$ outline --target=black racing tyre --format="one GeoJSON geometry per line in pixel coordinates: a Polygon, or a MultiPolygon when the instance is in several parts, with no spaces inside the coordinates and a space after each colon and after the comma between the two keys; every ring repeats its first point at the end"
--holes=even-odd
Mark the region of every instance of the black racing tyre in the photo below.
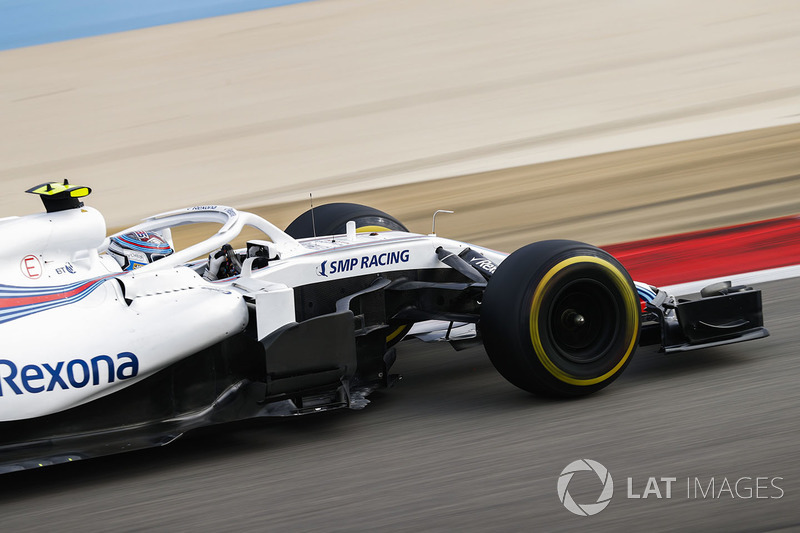
{"type": "Polygon", "coordinates": [[[403,231],[409,231],[400,221],[388,214],[377,209],[358,204],[348,203],[330,203],[313,208],[313,223],[310,209],[295,219],[286,229],[286,233],[297,239],[310,237],[319,236],[342,234],[346,233],[346,223],[351,220],[356,221],[357,231],[386,231],[390,230],[403,231]]]}
{"type": "Polygon", "coordinates": [[[568,240],[552,240],[531,244],[514,252],[501,263],[488,283],[481,305],[480,326],[486,351],[497,370],[512,384],[536,395],[566,397],[588,395],[606,386],[619,376],[630,361],[638,345],[641,317],[641,309],[635,286],[625,269],[609,253],[590,245],[568,240]]]}

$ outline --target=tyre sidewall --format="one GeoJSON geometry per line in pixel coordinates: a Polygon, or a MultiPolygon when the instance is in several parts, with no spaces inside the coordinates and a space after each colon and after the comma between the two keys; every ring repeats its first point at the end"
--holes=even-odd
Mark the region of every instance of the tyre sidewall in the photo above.
{"type": "Polygon", "coordinates": [[[599,248],[573,241],[556,240],[534,243],[515,252],[500,264],[485,292],[481,312],[481,328],[487,353],[498,371],[512,383],[528,391],[547,396],[576,396],[588,394],[608,385],[625,369],[637,347],[640,324],[640,310],[633,282],[623,267],[611,256],[599,248]],[[595,297],[599,305],[604,307],[601,314],[608,314],[606,326],[622,321],[625,325],[604,338],[606,349],[590,355],[596,360],[587,362],[572,351],[559,349],[548,321],[552,319],[553,306],[560,292],[576,284],[582,287],[598,286],[595,297]]]}
{"type": "Polygon", "coordinates": [[[351,220],[356,222],[357,228],[375,228],[379,230],[386,230],[409,231],[399,220],[388,214],[372,207],[351,203],[332,203],[318,206],[313,209],[313,220],[311,208],[299,216],[286,228],[286,233],[296,239],[330,235],[346,233],[346,223],[351,220]]]}

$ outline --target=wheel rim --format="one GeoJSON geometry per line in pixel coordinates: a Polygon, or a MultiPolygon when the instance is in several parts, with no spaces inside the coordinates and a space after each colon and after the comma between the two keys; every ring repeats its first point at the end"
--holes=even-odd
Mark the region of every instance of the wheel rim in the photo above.
{"type": "MultiPolygon", "coordinates": [[[[407,231],[404,226],[390,219],[383,217],[370,215],[368,216],[355,217],[349,220],[356,221],[356,229],[357,233],[366,233],[390,231],[407,231]]],[[[342,233],[346,231],[346,224],[342,223],[337,229],[336,233],[342,233]]]]}
{"type": "Polygon", "coordinates": [[[573,256],[556,264],[542,277],[533,294],[530,317],[530,337],[536,356],[553,377],[568,384],[586,386],[597,384],[613,377],[625,364],[635,349],[638,336],[639,307],[622,271],[602,258],[590,256],[573,256]],[[573,313],[596,325],[577,336],[562,321],[576,320],[573,313]],[[597,350],[590,354],[589,349],[597,350]]]}
{"type": "Polygon", "coordinates": [[[615,341],[615,329],[610,326],[618,320],[618,309],[610,303],[614,298],[612,293],[603,284],[593,279],[579,279],[566,283],[554,297],[550,306],[548,326],[546,333],[558,354],[566,360],[579,364],[588,364],[603,358],[615,341]]]}

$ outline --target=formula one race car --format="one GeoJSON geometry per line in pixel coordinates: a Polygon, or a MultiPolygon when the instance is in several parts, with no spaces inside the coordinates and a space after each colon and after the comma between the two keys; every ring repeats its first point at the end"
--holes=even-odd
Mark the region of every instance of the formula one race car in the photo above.
{"type": "Polygon", "coordinates": [[[567,397],[591,394],[619,377],[640,344],[658,344],[664,352],[684,351],[765,337],[760,291],[726,284],[709,287],[695,300],[678,299],[652,286],[633,282],[621,264],[600,248],[561,239],[530,244],[509,255],[431,234],[413,234],[389,214],[361,205],[339,203],[319,206],[299,216],[285,231],[251,213],[216,205],[197,206],[161,214],[108,238],[103,215],[80,200],[91,191],[65,182],[32,187],[28,192],[40,195],[48,212],[0,220],[0,338],[0,471],[11,471],[166,444],[193,428],[254,417],[299,415],[339,408],[362,408],[369,392],[394,383],[395,345],[405,337],[448,342],[457,349],[482,343],[495,368],[515,386],[539,395],[567,397]],[[218,233],[173,254],[171,227],[210,222],[221,224],[218,233]],[[247,225],[264,234],[237,251],[227,246],[247,225]],[[209,273],[210,265],[223,262],[226,267],[209,273]]]}

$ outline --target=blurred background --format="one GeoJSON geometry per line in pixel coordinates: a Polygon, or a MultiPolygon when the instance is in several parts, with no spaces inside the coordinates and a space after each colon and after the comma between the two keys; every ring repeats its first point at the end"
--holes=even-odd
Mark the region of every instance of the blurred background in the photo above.
{"type": "MultiPolygon", "coordinates": [[[[113,2],[109,0],[0,0],[0,218],[40,211],[39,199],[21,192],[38,183],[65,178],[95,189],[88,203],[104,212],[109,229],[120,229],[157,212],[206,202],[253,210],[282,227],[308,208],[308,200],[361,202],[389,212],[418,232],[428,232],[434,209],[456,210],[438,223],[437,233],[506,251],[543,238],[573,238],[601,245],[798,214],[800,202],[800,6],[796,0],[682,0],[637,2],[630,0],[319,0],[299,2],[225,0],[113,2]]],[[[2,526],[26,531],[57,523],[68,529],[117,527],[216,530],[232,525],[289,529],[483,529],[572,528],[580,524],[559,505],[554,485],[564,465],[586,455],[620,474],[614,504],[593,522],[600,529],[644,525],[649,528],[773,529],[799,527],[800,470],[796,463],[797,351],[792,329],[795,287],[790,280],[765,293],[771,338],[763,344],[717,351],[700,358],[643,359],[610,389],[587,400],[554,404],[529,398],[501,380],[479,349],[461,353],[417,347],[404,361],[406,380],[361,413],[339,413],[308,421],[262,422],[234,433],[187,440],[166,453],[161,449],[3,478],[2,526]],[[639,476],[785,475],[786,496],[782,500],[642,501],[624,499],[624,473],[639,476]]]]}
{"type": "Polygon", "coordinates": [[[434,208],[458,209],[447,228],[452,236],[477,235],[487,245],[508,250],[542,236],[574,237],[602,244],[797,212],[797,180],[776,186],[773,179],[796,173],[800,86],[800,6],[790,0],[728,2],[723,10],[715,2],[536,1],[323,0],[180,22],[176,21],[284,3],[220,0],[121,3],[98,0],[1,0],[0,7],[0,146],[1,217],[38,210],[37,199],[17,194],[36,183],[64,177],[94,187],[91,203],[105,213],[109,227],[120,228],[153,213],[200,203],[221,203],[244,209],[299,201],[287,212],[266,210],[273,222],[286,223],[307,206],[309,192],[319,199],[401,185],[373,200],[420,231],[426,231],[434,208]],[[633,153],[625,150],[656,145],[661,147],[633,153]],[[675,142],[712,137],[683,145],[675,142]]]}

